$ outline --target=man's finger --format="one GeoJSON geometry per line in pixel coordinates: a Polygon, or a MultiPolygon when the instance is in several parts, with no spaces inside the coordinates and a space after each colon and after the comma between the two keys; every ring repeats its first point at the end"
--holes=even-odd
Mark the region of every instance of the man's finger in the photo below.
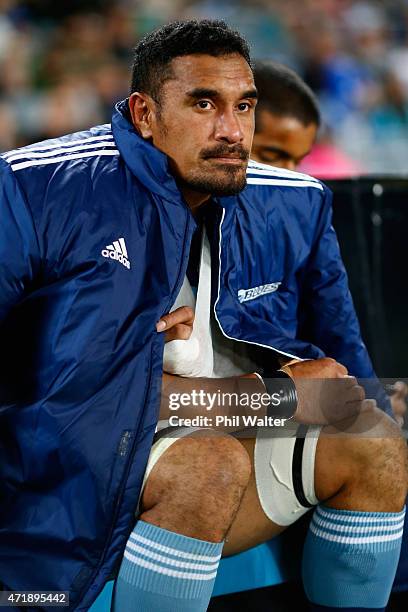
{"type": "Polygon", "coordinates": [[[183,324],[178,324],[167,330],[165,340],[167,342],[178,339],[179,340],[188,340],[192,333],[192,326],[187,325],[183,324]]]}
{"type": "Polygon", "coordinates": [[[337,384],[339,384],[343,385],[343,388],[349,389],[355,387],[360,386],[357,381],[357,380],[354,376],[348,375],[344,375],[340,377],[341,379],[341,383],[336,379],[337,384]]]}
{"type": "Polygon", "coordinates": [[[340,376],[344,376],[344,377],[348,376],[348,371],[346,367],[341,364],[338,363],[337,366],[338,371],[340,376]]]}
{"type": "Polygon", "coordinates": [[[329,357],[326,357],[316,361],[321,362],[327,372],[328,373],[332,373],[333,377],[342,377],[347,375],[348,371],[346,367],[334,359],[329,357]]]}
{"type": "Polygon", "coordinates": [[[361,401],[365,400],[365,393],[364,389],[360,386],[358,385],[354,385],[348,392],[348,397],[347,401],[353,401],[351,402],[357,401],[361,401]]]}
{"type": "Polygon", "coordinates": [[[165,315],[163,315],[156,325],[156,330],[159,332],[167,331],[179,324],[183,324],[191,327],[192,328],[194,320],[194,313],[193,309],[187,306],[181,306],[175,310],[165,315]]]}
{"type": "Polygon", "coordinates": [[[393,395],[400,397],[401,399],[405,399],[405,398],[408,394],[408,385],[402,381],[396,381],[393,387],[394,391],[393,395]]]}
{"type": "Polygon", "coordinates": [[[377,405],[376,400],[370,399],[365,399],[361,404],[361,411],[364,412],[373,412],[377,407],[377,405]]]}

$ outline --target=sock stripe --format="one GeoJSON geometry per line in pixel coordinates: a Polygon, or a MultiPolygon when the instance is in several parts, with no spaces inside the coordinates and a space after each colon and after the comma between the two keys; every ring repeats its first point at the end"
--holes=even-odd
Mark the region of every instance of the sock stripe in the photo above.
{"type": "Polygon", "coordinates": [[[395,533],[390,535],[380,535],[363,537],[345,536],[337,535],[329,533],[318,528],[311,521],[310,526],[310,530],[321,538],[332,542],[336,542],[342,544],[366,544],[396,541],[400,541],[404,530],[402,529],[395,533]]]}
{"type": "Polygon", "coordinates": [[[403,520],[405,516],[405,507],[400,513],[382,513],[358,512],[345,510],[331,509],[324,509],[320,506],[317,506],[316,511],[319,515],[332,521],[338,521],[355,523],[360,522],[363,524],[370,522],[376,523],[378,522],[386,524],[387,523],[394,523],[403,520]]]}
{"type": "Polygon", "coordinates": [[[383,532],[388,532],[392,533],[403,528],[404,524],[404,520],[398,523],[385,525],[360,525],[356,524],[352,525],[338,524],[332,521],[324,520],[314,514],[313,521],[317,527],[321,527],[322,529],[326,529],[338,532],[349,532],[352,528],[353,533],[362,532],[372,535],[379,535],[383,532]]]}
{"type": "Polygon", "coordinates": [[[217,572],[223,546],[223,542],[216,543],[187,536],[138,520],[128,540],[116,583],[112,612],[134,612],[134,610],[153,610],[157,612],[203,612],[207,610],[217,572]]]}
{"type": "Polygon", "coordinates": [[[390,513],[339,510],[325,506],[316,509],[305,541],[302,568],[303,583],[308,600],[312,603],[312,609],[333,610],[385,610],[392,587],[400,553],[403,531],[405,509],[400,512],[390,513]]]}
{"type": "Polygon", "coordinates": [[[139,566],[157,573],[162,574],[176,578],[184,580],[198,580],[202,581],[215,579],[217,573],[216,571],[210,574],[206,574],[192,573],[175,570],[154,564],[131,554],[125,549],[124,557],[132,563],[139,566]]]}
{"type": "Polygon", "coordinates": [[[198,561],[205,561],[214,563],[220,560],[221,554],[216,555],[214,556],[202,555],[190,553],[173,548],[148,539],[136,533],[132,532],[130,536],[131,540],[144,544],[162,552],[171,554],[175,556],[193,560],[198,561]]]}
{"type": "Polygon", "coordinates": [[[129,554],[138,553],[144,556],[154,560],[168,565],[190,569],[194,570],[209,571],[213,571],[218,568],[219,562],[214,563],[210,565],[206,565],[199,563],[191,563],[170,558],[159,554],[137,545],[132,542],[128,541],[127,546],[127,550],[129,554]]]}

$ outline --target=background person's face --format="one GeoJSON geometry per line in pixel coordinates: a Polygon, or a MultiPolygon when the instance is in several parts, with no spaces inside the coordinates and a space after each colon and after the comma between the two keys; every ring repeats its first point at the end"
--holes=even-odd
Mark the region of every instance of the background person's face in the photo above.
{"type": "Polygon", "coordinates": [[[241,191],[246,185],[246,170],[254,129],[254,109],[256,102],[256,92],[251,69],[243,57],[237,53],[225,56],[195,55],[176,58],[172,63],[173,77],[163,85],[160,111],[151,122],[151,138],[154,145],[168,155],[172,172],[183,188],[204,194],[229,195],[241,191]]]}
{"type": "Polygon", "coordinates": [[[260,110],[257,114],[256,125],[251,154],[251,159],[264,163],[291,170],[295,170],[304,157],[309,153],[315,141],[317,130],[316,124],[312,123],[306,126],[297,119],[290,116],[281,116],[275,115],[265,110],[260,110]]]}

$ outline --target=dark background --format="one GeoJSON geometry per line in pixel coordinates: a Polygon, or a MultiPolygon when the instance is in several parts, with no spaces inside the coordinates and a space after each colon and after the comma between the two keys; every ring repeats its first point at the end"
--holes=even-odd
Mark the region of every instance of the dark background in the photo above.
{"type": "Polygon", "coordinates": [[[359,318],[363,336],[374,364],[378,376],[389,378],[406,378],[408,374],[408,327],[407,323],[408,299],[407,267],[408,221],[408,178],[382,177],[378,176],[328,182],[334,194],[333,203],[333,224],[337,232],[343,259],[348,273],[351,292],[359,318]]]}

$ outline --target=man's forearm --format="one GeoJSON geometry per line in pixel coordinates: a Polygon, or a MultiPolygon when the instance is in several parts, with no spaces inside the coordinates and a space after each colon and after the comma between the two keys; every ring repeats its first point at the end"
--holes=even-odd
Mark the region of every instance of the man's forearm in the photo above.
{"type": "Polygon", "coordinates": [[[237,377],[221,378],[188,378],[175,376],[164,373],[163,377],[160,416],[160,420],[167,420],[176,415],[178,421],[200,417],[207,417],[207,422],[217,423],[218,428],[230,431],[244,428],[245,424],[241,417],[252,415],[260,417],[265,416],[271,399],[259,377],[255,374],[250,374],[237,377]],[[232,426],[230,420],[224,417],[238,417],[232,426]]]}
{"type": "Polygon", "coordinates": [[[222,378],[185,378],[164,373],[163,378],[160,419],[165,420],[176,414],[179,419],[192,419],[197,416],[208,417],[212,427],[215,423],[222,429],[223,419],[217,421],[217,417],[237,417],[232,425],[229,420],[225,420],[225,430],[243,429],[248,426],[248,416],[267,417],[274,415],[283,419],[292,417],[300,423],[320,425],[334,424],[357,414],[363,409],[372,408],[375,402],[368,403],[364,399],[364,392],[354,377],[348,376],[346,368],[329,357],[316,360],[302,361],[283,368],[292,380],[292,387],[278,378],[265,380],[267,387],[259,376],[254,373],[238,377],[222,378]]]}

